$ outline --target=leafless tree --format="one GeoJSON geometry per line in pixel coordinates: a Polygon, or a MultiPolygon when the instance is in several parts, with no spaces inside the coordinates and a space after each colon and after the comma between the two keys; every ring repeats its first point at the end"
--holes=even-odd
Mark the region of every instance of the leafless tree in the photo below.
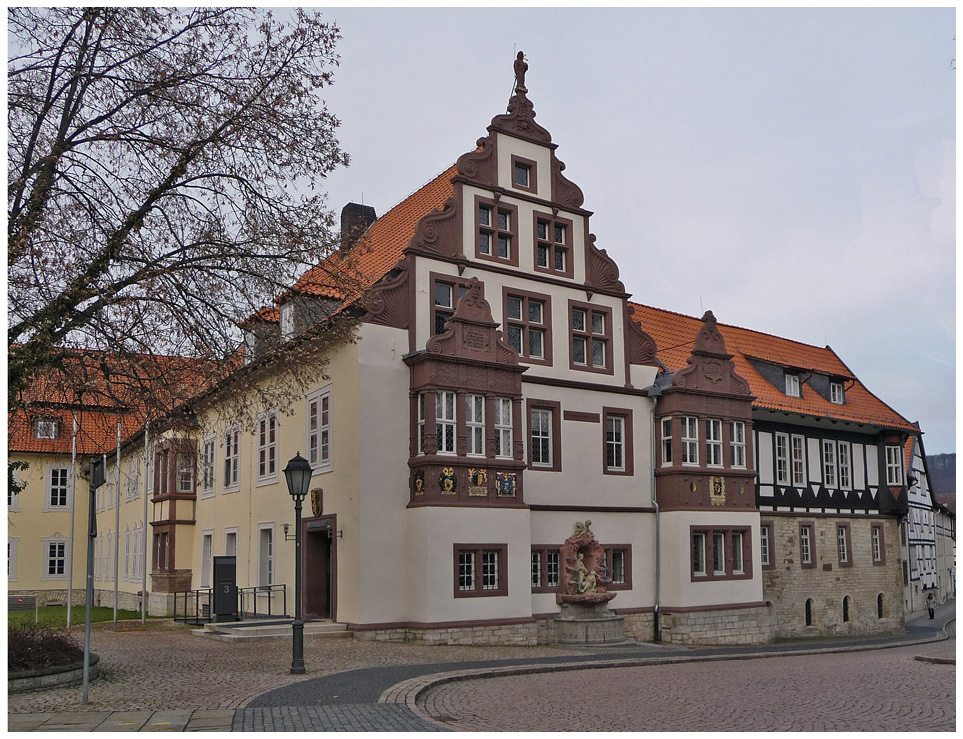
{"type": "MultiPolygon", "coordinates": [[[[302,271],[325,260],[335,247],[332,216],[317,188],[332,169],[348,162],[334,134],[339,120],[327,110],[319,94],[331,82],[339,31],[316,13],[298,10],[282,21],[263,10],[228,8],[13,8],[8,10],[8,410],[21,409],[29,383],[52,368],[67,375],[82,367],[80,390],[125,387],[116,400],[139,384],[136,397],[151,418],[172,409],[205,384],[215,383],[238,366],[239,323],[293,284],[302,271]],[[174,382],[164,357],[183,356],[208,364],[201,384],[174,382]],[[90,361],[91,350],[112,361],[90,361]],[[150,383],[164,381],[170,386],[160,391],[150,383]]],[[[350,317],[340,314],[290,351],[274,352],[274,360],[293,368],[295,380],[324,362],[304,362],[330,343],[351,338],[350,317]]],[[[329,276],[332,290],[345,297],[358,293],[357,276],[341,260],[329,276]]]]}

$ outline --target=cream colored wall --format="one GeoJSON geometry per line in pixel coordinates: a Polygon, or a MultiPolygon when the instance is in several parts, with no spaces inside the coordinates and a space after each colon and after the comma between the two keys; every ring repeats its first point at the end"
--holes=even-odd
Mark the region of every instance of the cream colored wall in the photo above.
{"type": "Polygon", "coordinates": [[[660,584],[660,602],[663,607],[686,607],[759,602],[763,600],[759,538],[760,521],[758,512],[745,513],[700,511],[696,512],[663,512],[660,516],[661,571],[660,584]],[[744,580],[738,579],[698,582],[691,582],[690,526],[697,526],[709,528],[738,526],[750,528],[752,559],[752,578],[744,580]]]}
{"type": "Polygon", "coordinates": [[[460,507],[434,508],[411,508],[406,512],[408,541],[407,586],[409,620],[422,623],[527,617],[531,615],[530,548],[530,512],[526,509],[465,508],[460,507]],[[455,544],[507,544],[508,596],[454,598],[455,569],[454,548],[455,544]]]}
{"type": "Polygon", "coordinates": [[[49,470],[53,466],[71,469],[70,455],[11,454],[9,458],[27,462],[30,467],[19,472],[19,478],[27,486],[14,499],[14,505],[8,508],[8,542],[16,543],[16,570],[8,580],[8,589],[12,591],[59,590],[68,588],[70,568],[69,560],[63,577],[50,577],[46,575],[46,555],[44,538],[63,537],[66,541],[65,551],[70,558],[70,510],[73,505],[75,512],[73,544],[72,585],[82,598],[86,583],[86,553],[88,509],[87,484],[79,475],[82,460],[78,458],[77,473],[69,478],[75,481],[75,495],[68,489],[68,506],[63,509],[48,509],[47,503],[49,470]]]}
{"type": "MultiPolygon", "coordinates": [[[[551,200],[551,149],[545,146],[532,143],[497,132],[496,136],[497,160],[497,181],[500,186],[510,190],[515,189],[511,159],[513,155],[532,160],[537,163],[536,196],[545,200],[551,200]]],[[[517,190],[527,195],[531,193],[525,190],[517,190]]]]}
{"type": "MultiPolygon", "coordinates": [[[[576,522],[591,520],[591,529],[602,546],[630,544],[631,549],[632,590],[619,591],[609,605],[612,609],[650,607],[654,604],[655,513],[608,513],[600,511],[580,512],[546,511],[536,511],[531,514],[531,546],[560,545],[573,534],[576,522]]],[[[559,610],[554,593],[532,593],[531,598],[533,614],[553,613],[559,610]]]]}
{"type": "Polygon", "coordinates": [[[356,550],[354,569],[344,573],[354,594],[350,610],[338,608],[342,620],[366,623],[386,623],[407,620],[407,567],[405,554],[407,545],[405,508],[409,499],[409,470],[407,464],[409,452],[409,369],[401,360],[408,347],[407,331],[368,324],[364,324],[358,346],[360,381],[359,417],[354,445],[360,477],[358,498],[359,522],[353,531],[346,528],[344,544],[352,542],[356,550]]]}

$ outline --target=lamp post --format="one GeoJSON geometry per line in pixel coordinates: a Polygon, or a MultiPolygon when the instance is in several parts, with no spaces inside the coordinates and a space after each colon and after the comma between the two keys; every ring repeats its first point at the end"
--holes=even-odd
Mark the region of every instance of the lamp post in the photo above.
{"type": "Polygon", "coordinates": [[[296,570],[295,587],[295,618],[292,624],[293,652],[291,670],[291,674],[305,674],[305,667],[303,657],[303,635],[304,623],[302,619],[301,586],[301,508],[303,499],[307,496],[312,475],[312,469],[308,460],[302,458],[298,452],[288,463],[283,471],[285,476],[289,492],[295,502],[295,566],[296,570]]]}

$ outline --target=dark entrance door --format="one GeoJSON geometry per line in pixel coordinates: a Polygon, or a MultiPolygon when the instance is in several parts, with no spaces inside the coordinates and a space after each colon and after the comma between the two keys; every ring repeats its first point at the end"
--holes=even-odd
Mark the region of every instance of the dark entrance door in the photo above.
{"type": "Polygon", "coordinates": [[[305,532],[304,543],[304,578],[303,582],[304,594],[304,614],[306,618],[318,618],[327,619],[332,617],[332,599],[331,595],[332,575],[332,540],[329,535],[330,529],[313,530],[309,529],[305,532]]]}

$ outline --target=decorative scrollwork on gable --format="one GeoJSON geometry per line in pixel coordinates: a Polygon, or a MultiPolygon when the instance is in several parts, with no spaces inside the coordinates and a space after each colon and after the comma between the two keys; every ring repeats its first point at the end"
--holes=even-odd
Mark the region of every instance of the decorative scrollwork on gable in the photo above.
{"type": "Polygon", "coordinates": [[[584,196],[580,188],[565,177],[562,173],[566,165],[553,154],[552,159],[552,186],[553,198],[555,202],[564,207],[571,208],[580,208],[584,202],[584,196]]]}
{"type": "Polygon", "coordinates": [[[704,390],[735,395],[751,396],[749,383],[735,372],[735,365],[731,360],[732,355],[727,352],[723,336],[718,329],[714,315],[711,311],[706,311],[702,319],[703,325],[697,335],[694,346],[686,367],[674,373],[671,384],[675,387],[704,390]]]}
{"type": "Polygon", "coordinates": [[[624,286],[619,279],[619,268],[612,258],[607,255],[606,251],[595,246],[596,236],[589,233],[586,245],[586,286],[600,290],[616,291],[621,293],[625,291],[624,286]]]}
{"type": "Polygon", "coordinates": [[[403,258],[397,262],[393,271],[398,272],[394,276],[384,279],[369,290],[365,303],[367,308],[367,312],[363,320],[370,323],[392,327],[405,329],[409,327],[410,312],[408,283],[410,271],[410,264],[407,258],[403,258]]]}
{"type": "Polygon", "coordinates": [[[482,137],[476,143],[478,148],[459,157],[456,164],[458,174],[463,176],[475,182],[490,187],[497,186],[497,169],[496,146],[494,137],[482,137]]]}
{"type": "Polygon", "coordinates": [[[657,349],[655,340],[644,331],[640,325],[634,318],[634,308],[626,303],[626,323],[627,327],[626,340],[626,349],[628,360],[630,364],[657,366],[656,355],[657,349]]]}
{"type": "Polygon", "coordinates": [[[434,209],[419,220],[414,233],[407,246],[405,251],[412,251],[434,256],[457,258],[462,256],[459,237],[459,228],[461,224],[460,213],[460,203],[458,199],[452,197],[446,199],[441,209],[434,209]]]}
{"type": "Polygon", "coordinates": [[[519,92],[508,101],[507,114],[496,115],[492,120],[488,130],[495,130],[540,144],[552,144],[552,139],[550,133],[534,121],[535,115],[533,104],[527,98],[524,92],[519,92]]]}

